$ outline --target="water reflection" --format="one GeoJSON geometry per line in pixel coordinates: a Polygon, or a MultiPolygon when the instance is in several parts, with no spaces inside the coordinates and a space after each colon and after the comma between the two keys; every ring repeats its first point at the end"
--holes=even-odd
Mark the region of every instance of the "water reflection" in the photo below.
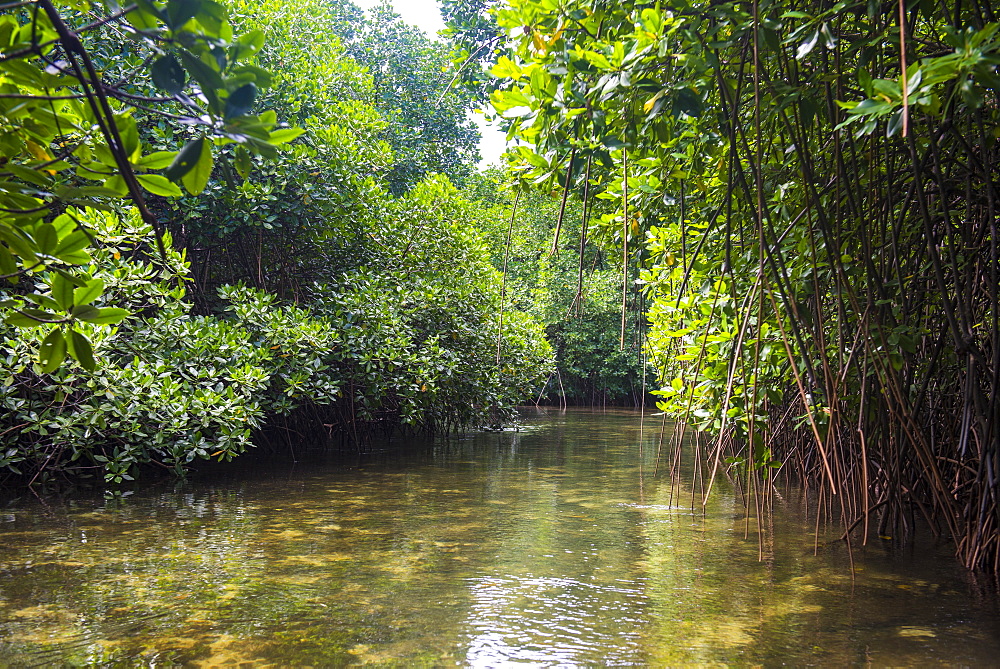
{"type": "Polygon", "coordinates": [[[476,579],[470,585],[473,601],[466,623],[468,648],[465,659],[472,666],[497,666],[506,662],[522,661],[550,666],[574,666],[584,657],[593,657],[595,650],[604,652],[603,661],[614,665],[642,663],[641,628],[649,622],[641,613],[645,598],[642,588],[609,585],[566,578],[553,577],[525,578],[496,576],[476,579]]]}
{"type": "Polygon", "coordinates": [[[836,543],[814,557],[812,538],[803,529],[794,494],[774,521],[777,541],[759,562],[756,532],[737,497],[720,484],[704,511],[687,507],[691,489],[650,477],[658,425],[640,435],[635,414],[572,412],[533,419],[534,429],[429,444],[361,462],[316,462],[295,467],[258,463],[180,487],[139,490],[125,499],[76,497],[47,508],[29,500],[6,504],[0,512],[0,665],[73,664],[218,665],[228,663],[299,665],[387,664],[492,666],[513,661],[536,665],[777,663],[988,664],[1000,653],[1000,620],[993,595],[970,598],[970,584],[947,553],[923,550],[904,559],[877,545],[857,555],[858,580],[852,585],[844,549],[836,543]]]}

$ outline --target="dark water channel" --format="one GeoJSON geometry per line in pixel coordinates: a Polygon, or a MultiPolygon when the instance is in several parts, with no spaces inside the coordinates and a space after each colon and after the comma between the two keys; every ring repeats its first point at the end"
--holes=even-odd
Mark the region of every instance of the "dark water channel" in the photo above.
{"type": "Polygon", "coordinates": [[[0,506],[0,666],[70,665],[325,666],[360,664],[415,666],[748,665],[995,665],[1000,659],[1000,612],[991,588],[957,567],[946,547],[901,548],[886,540],[857,552],[854,585],[842,544],[826,545],[815,555],[796,494],[784,493],[775,517],[775,541],[760,560],[753,522],[747,540],[744,507],[728,486],[718,486],[704,514],[690,510],[690,486],[672,496],[669,481],[651,475],[658,423],[640,433],[638,415],[626,412],[579,412],[527,417],[527,429],[425,445],[360,461],[245,466],[180,485],[151,485],[123,498],[83,496],[40,502],[24,499],[0,506]]]}

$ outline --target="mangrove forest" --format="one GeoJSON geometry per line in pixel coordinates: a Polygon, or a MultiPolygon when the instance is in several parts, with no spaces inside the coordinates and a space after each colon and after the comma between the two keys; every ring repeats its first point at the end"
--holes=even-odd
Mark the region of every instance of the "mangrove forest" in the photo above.
{"type": "MultiPolygon", "coordinates": [[[[439,0],[445,29],[433,36],[406,22],[388,0],[367,9],[346,0],[15,0],[0,7],[0,492],[59,506],[70,490],[98,491],[116,523],[126,523],[128,496],[175,508],[149,491],[200,476],[245,476],[330,456],[378,466],[379,485],[424,501],[372,503],[378,493],[326,464],[309,465],[338,483],[301,482],[302,512],[322,535],[347,525],[323,514],[325,489],[351,491],[329,505],[347,518],[378,517],[381,530],[426,512],[461,541],[437,535],[356,577],[385,589],[442,550],[487,545],[491,556],[518,562],[471,514],[517,508],[515,536],[528,553],[583,517],[638,526],[631,535],[543,551],[619,556],[641,590],[670,559],[659,523],[682,508],[725,534],[737,516],[743,550],[764,565],[776,543],[804,541],[831,581],[856,578],[869,545],[941,547],[977,578],[1000,574],[1000,23],[992,3],[976,0],[439,0]],[[512,500],[579,474],[573,514],[546,526],[541,501],[529,511],[512,500]],[[491,166],[480,161],[477,113],[506,133],[507,151],[491,166]],[[582,480],[592,475],[616,480],[613,491],[582,480]],[[641,560],[622,547],[651,541],[641,560]],[[454,517],[433,496],[456,496],[454,517]],[[799,513],[795,533],[774,518],[799,513]]],[[[393,646],[380,635],[418,622],[386,622],[374,647],[362,633],[315,632],[339,643],[296,656],[274,627],[266,649],[232,651],[265,664],[437,663],[491,666],[493,662],[729,663],[845,661],[860,649],[768,654],[793,627],[752,627],[768,615],[731,601],[705,614],[717,628],[727,607],[745,612],[747,626],[674,655],[649,639],[686,638],[686,626],[653,634],[601,628],[579,655],[547,655],[545,640],[519,643],[469,632],[495,612],[478,598],[466,623],[462,658],[393,646]]],[[[146,650],[84,642],[49,657],[17,654],[34,642],[3,622],[5,555],[0,551],[0,663],[223,662],[210,644],[157,657],[146,650]]],[[[249,502],[221,484],[197,504],[253,535],[272,525],[292,542],[305,540],[291,519],[254,514],[283,500],[249,502]]],[[[362,626],[390,606],[379,594],[351,599],[338,614],[362,626]]],[[[469,566],[488,557],[477,552],[459,576],[486,592],[496,584],[469,566]]],[[[276,580],[256,608],[290,606],[276,580]]],[[[359,548],[354,544],[322,553],[329,566],[359,548]]],[[[799,613],[810,611],[801,591],[780,600],[799,613]]],[[[635,620],[675,618],[637,604],[635,620]]],[[[239,588],[274,575],[243,572],[239,588]]],[[[363,548],[395,556],[402,542],[363,548]]],[[[874,656],[883,663],[902,657],[889,648],[874,656]]],[[[513,600],[533,590],[519,580],[513,600]]],[[[625,595],[606,588],[601,603],[625,595]]]]}

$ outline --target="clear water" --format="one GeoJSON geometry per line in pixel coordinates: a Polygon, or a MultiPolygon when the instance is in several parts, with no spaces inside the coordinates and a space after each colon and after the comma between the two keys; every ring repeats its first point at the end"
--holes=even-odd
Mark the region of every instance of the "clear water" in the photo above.
{"type": "Polygon", "coordinates": [[[723,484],[716,488],[705,512],[690,509],[690,487],[682,483],[681,494],[651,472],[659,425],[648,420],[641,434],[637,413],[575,411],[528,417],[526,430],[420,444],[362,460],[242,465],[180,485],[148,485],[123,498],[81,495],[44,501],[24,497],[0,507],[0,666],[72,665],[227,666],[342,666],[348,664],[414,666],[749,665],[992,665],[1000,661],[1000,610],[992,588],[956,566],[947,547],[900,548],[887,541],[857,551],[854,582],[842,543],[822,544],[818,555],[795,494],[784,493],[775,515],[774,539],[760,555],[755,527],[735,494],[723,484]]]}

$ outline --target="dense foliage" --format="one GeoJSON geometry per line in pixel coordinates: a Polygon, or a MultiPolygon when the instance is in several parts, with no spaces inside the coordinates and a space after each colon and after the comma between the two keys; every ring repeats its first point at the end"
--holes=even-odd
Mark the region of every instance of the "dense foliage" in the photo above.
{"type": "Polygon", "coordinates": [[[374,104],[389,122],[384,138],[393,150],[395,158],[387,178],[390,192],[403,192],[424,176],[433,173],[446,174],[455,184],[461,184],[471,175],[478,160],[478,132],[466,113],[476,100],[468,90],[452,85],[454,75],[446,48],[425,36],[420,30],[401,21],[386,3],[375,9],[364,21],[352,23],[353,37],[346,45],[346,52],[371,73],[375,94],[374,104]]]}
{"type": "MultiPolygon", "coordinates": [[[[465,152],[448,164],[407,152],[405,118],[383,115],[373,73],[352,59],[332,26],[358,8],[316,2],[279,5],[248,0],[143,2],[103,17],[98,4],[53,5],[40,0],[19,6],[23,28],[3,33],[25,47],[0,59],[7,110],[7,212],[0,222],[0,256],[9,282],[0,361],[0,469],[39,482],[61,473],[96,474],[120,483],[149,463],[179,472],[197,458],[231,459],[271,431],[293,430],[315,440],[337,431],[355,443],[397,430],[440,432],[509,421],[513,404],[532,395],[549,368],[550,348],[532,317],[512,310],[499,319],[501,280],[475,227],[485,212],[433,171],[457,169],[475,157],[465,152]],[[46,73],[69,67],[60,58],[101,64],[79,77],[46,73]],[[249,112],[259,102],[271,108],[256,117],[249,112]]],[[[426,45],[412,34],[398,46],[402,53],[424,54],[419,67],[437,66],[426,45]]],[[[442,106],[439,127],[465,127],[464,107],[442,106]]],[[[382,11],[389,28],[399,29],[398,20],[382,11]]],[[[452,138],[468,147],[467,135],[452,138]]]]}
{"type": "Polygon", "coordinates": [[[545,326],[546,336],[555,351],[555,368],[536,399],[554,403],[582,405],[642,405],[644,384],[640,335],[643,325],[638,303],[641,298],[633,285],[627,286],[627,323],[622,337],[622,268],[620,256],[586,237],[595,230],[592,208],[585,212],[578,197],[568,197],[565,206],[558,195],[528,189],[513,194],[502,170],[490,170],[472,181],[464,192],[486,209],[482,232],[490,248],[493,266],[504,273],[504,308],[529,313],[545,326]],[[560,238],[554,244],[557,229],[560,238]]]}
{"type": "MultiPolygon", "coordinates": [[[[161,231],[160,222],[146,205],[147,195],[170,196],[202,191],[218,156],[232,152],[245,161],[253,155],[277,156],[276,146],[298,137],[299,129],[276,129],[275,113],[250,114],[260,88],[268,86],[268,73],[248,63],[261,45],[259,31],[235,36],[221,6],[209,0],[135,6],[100,17],[89,3],[57,3],[41,0],[10,5],[0,19],[0,101],[4,122],[0,154],[3,172],[0,182],[0,274],[13,285],[14,298],[2,300],[3,307],[15,310],[5,318],[8,324],[41,332],[40,364],[46,372],[57,368],[68,353],[86,368],[94,368],[92,346],[83,324],[114,324],[128,314],[119,307],[97,307],[103,287],[86,268],[95,236],[68,204],[111,208],[116,198],[129,197],[146,223],[161,231]],[[180,151],[153,151],[140,138],[138,117],[147,112],[186,125],[188,138],[180,151]]],[[[163,257],[166,252],[158,237],[153,245],[163,257]]]]}
{"type": "Polygon", "coordinates": [[[652,327],[647,348],[659,371],[663,410],[710,436],[708,464],[713,473],[727,463],[742,472],[751,492],[766,503],[776,468],[793,473],[819,491],[818,513],[830,513],[850,529],[904,536],[915,511],[954,542],[964,564],[1000,568],[1000,321],[996,226],[997,138],[1000,134],[997,22],[990,3],[734,2],[603,3],[590,0],[507,0],[492,11],[512,43],[491,71],[502,80],[492,104],[510,122],[510,135],[531,145],[518,148],[523,177],[552,188],[582,184],[581,161],[594,165],[589,180],[617,210],[603,218],[603,227],[633,266],[642,265],[652,327]]]}
{"type": "MultiPolygon", "coordinates": [[[[40,373],[35,343],[6,330],[2,366],[6,378],[0,398],[8,446],[0,465],[46,481],[54,472],[99,470],[109,480],[131,479],[142,464],[153,463],[180,471],[195,458],[231,459],[251,446],[255,432],[269,421],[283,427],[296,418],[305,430],[340,429],[357,441],[404,426],[414,431],[436,431],[510,421],[509,408],[533,390],[547,362],[548,349],[536,326],[522,314],[509,315],[502,328],[491,309],[496,297],[486,282],[468,283],[461,272],[475,268],[480,255],[454,220],[440,219],[432,243],[412,251],[413,258],[400,266],[412,276],[398,283],[399,275],[366,271],[343,277],[353,289],[331,289],[310,308],[279,304],[273,295],[241,285],[220,289],[227,316],[196,316],[171,278],[186,273],[182,256],[171,250],[164,261],[132,261],[136,247],[151,243],[154,232],[133,216],[126,222],[111,214],[90,210],[76,213],[102,241],[94,256],[95,278],[106,284],[105,297],[139,314],[112,330],[91,327],[88,332],[103,363],[92,372],[70,363],[50,373],[40,373]],[[445,258],[456,261],[450,277],[434,270],[445,258]]],[[[447,184],[429,183],[412,196],[437,202],[448,197],[447,184]]],[[[477,270],[488,274],[492,270],[480,259],[477,270]]]]}

